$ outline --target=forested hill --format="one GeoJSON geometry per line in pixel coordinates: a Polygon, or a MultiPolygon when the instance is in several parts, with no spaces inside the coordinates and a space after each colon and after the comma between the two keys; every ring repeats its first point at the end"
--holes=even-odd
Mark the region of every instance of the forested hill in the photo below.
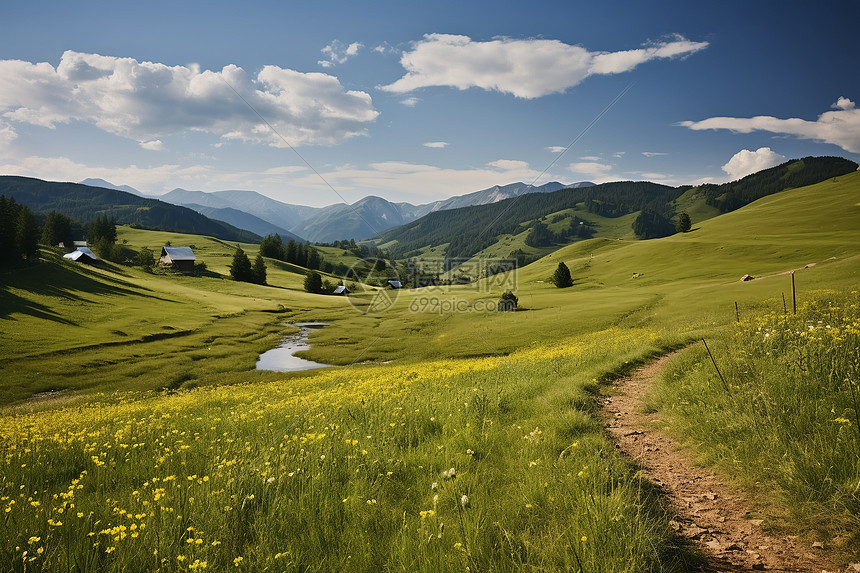
{"type": "Polygon", "coordinates": [[[708,205],[716,207],[723,213],[735,210],[757,199],[782,190],[807,186],[857,170],[859,164],[840,157],[809,157],[790,161],[775,167],[745,177],[737,181],[720,185],[706,184],[694,190],[703,197],[708,205]]]}
{"type": "Polygon", "coordinates": [[[522,223],[587,202],[595,209],[619,215],[640,210],[647,206],[665,206],[680,194],[679,190],[671,187],[645,182],[617,182],[577,189],[564,189],[551,193],[525,195],[490,204],[431,213],[417,220],[382,234],[382,243],[398,241],[392,250],[397,258],[413,256],[417,250],[429,245],[435,246],[449,243],[446,253],[448,257],[468,257],[494,243],[499,235],[520,232],[522,223]]]}
{"type": "Polygon", "coordinates": [[[721,212],[737,209],[759,198],[788,189],[809,185],[856,170],[858,165],[851,161],[836,157],[808,157],[787,162],[779,166],[750,175],[734,182],[718,185],[672,187],[648,182],[616,182],[576,189],[564,189],[551,193],[526,195],[490,204],[436,212],[381,234],[380,243],[396,258],[415,256],[424,248],[448,244],[446,255],[450,257],[469,257],[495,243],[500,235],[519,233],[544,216],[567,209],[574,208],[604,217],[614,218],[642,211],[666,222],[676,216],[675,201],[683,194],[691,191],[699,200],[718,207],[721,212]]]}
{"type": "Polygon", "coordinates": [[[174,205],[150,198],[146,198],[117,190],[72,183],[49,182],[38,179],[14,176],[0,176],[0,194],[28,207],[33,211],[45,213],[55,211],[86,224],[100,216],[106,216],[115,220],[117,224],[135,225],[142,228],[211,236],[230,241],[259,242],[261,238],[257,235],[217,220],[211,219],[191,209],[174,205]]]}

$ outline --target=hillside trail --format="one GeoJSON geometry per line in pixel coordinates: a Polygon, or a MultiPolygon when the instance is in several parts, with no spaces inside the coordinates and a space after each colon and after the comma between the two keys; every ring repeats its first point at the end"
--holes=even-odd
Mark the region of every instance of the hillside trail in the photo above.
{"type": "Polygon", "coordinates": [[[756,506],[714,473],[696,466],[689,454],[681,450],[679,444],[660,430],[663,422],[659,413],[644,412],[643,400],[661,369],[675,354],[669,354],[613,383],[614,395],[602,399],[602,412],[608,430],[622,451],[634,461],[648,480],[664,495],[675,515],[670,524],[680,537],[700,550],[707,562],[702,571],[709,572],[771,571],[778,572],[815,572],[860,571],[858,563],[842,569],[830,562],[819,544],[806,543],[797,536],[782,535],[770,536],[761,529],[762,519],[756,519],[756,506]]]}

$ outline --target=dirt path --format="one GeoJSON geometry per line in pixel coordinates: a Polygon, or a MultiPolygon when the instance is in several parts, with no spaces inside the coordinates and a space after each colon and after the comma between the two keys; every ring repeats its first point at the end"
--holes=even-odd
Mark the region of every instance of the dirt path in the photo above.
{"type": "MultiPolygon", "coordinates": [[[[761,530],[761,519],[754,519],[754,506],[739,493],[726,486],[715,474],[694,465],[688,454],[679,450],[678,444],[659,431],[661,420],[659,413],[644,413],[642,404],[644,396],[658,372],[674,355],[669,355],[636,371],[629,377],[614,382],[615,395],[603,400],[603,411],[607,428],[622,450],[640,466],[646,478],[659,487],[665,494],[677,517],[670,523],[677,533],[700,549],[709,561],[705,571],[837,572],[841,570],[828,561],[821,548],[806,543],[794,536],[769,536],[761,530]]],[[[853,566],[840,571],[860,571],[853,566]]]]}

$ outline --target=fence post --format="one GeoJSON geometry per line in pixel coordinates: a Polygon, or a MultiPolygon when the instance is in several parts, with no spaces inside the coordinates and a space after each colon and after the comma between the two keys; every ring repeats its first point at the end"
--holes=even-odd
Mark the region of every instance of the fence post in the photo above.
{"type": "Polygon", "coordinates": [[[791,275],[792,301],[793,305],[793,314],[796,315],[796,301],[795,278],[795,272],[793,271],[790,273],[791,275]]]}

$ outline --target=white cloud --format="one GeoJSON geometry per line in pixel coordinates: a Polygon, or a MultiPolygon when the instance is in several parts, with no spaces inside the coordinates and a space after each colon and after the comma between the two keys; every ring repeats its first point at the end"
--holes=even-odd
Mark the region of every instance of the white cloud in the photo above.
{"type": "Polygon", "coordinates": [[[638,175],[642,178],[648,181],[654,182],[658,182],[663,181],[671,177],[667,174],[656,172],[639,172],[638,175]]]}
{"type": "Polygon", "coordinates": [[[851,153],[860,153],[860,109],[856,108],[854,102],[841,96],[832,107],[836,111],[828,111],[821,114],[815,122],[798,118],[781,119],[770,116],[757,116],[750,118],[714,117],[699,121],[682,121],[679,125],[695,130],[713,130],[724,129],[739,133],[750,133],[754,131],[765,131],[778,134],[792,135],[802,139],[808,139],[836,145],[851,153]]]}
{"type": "Polygon", "coordinates": [[[567,148],[564,146],[551,146],[546,148],[546,149],[552,153],[560,153],[564,152],[567,148]]]}
{"type": "Polygon", "coordinates": [[[512,160],[500,159],[486,164],[497,169],[505,171],[515,171],[524,172],[529,170],[529,165],[527,162],[519,160],[512,160]]]}
{"type": "Polygon", "coordinates": [[[17,134],[15,130],[9,125],[3,122],[0,122],[0,153],[5,149],[9,148],[14,140],[17,139],[17,134]]]}
{"type": "Polygon", "coordinates": [[[582,161],[589,162],[598,162],[602,159],[598,156],[584,156],[580,157],[581,162],[582,161]]]}
{"type": "Polygon", "coordinates": [[[589,175],[602,176],[608,174],[612,169],[613,166],[596,162],[576,162],[569,165],[570,171],[580,174],[589,175]]]}
{"type": "Polygon", "coordinates": [[[840,96],[836,103],[832,104],[831,108],[835,109],[850,110],[855,108],[855,103],[849,99],[842,96],[840,96]]]}
{"type": "Polygon", "coordinates": [[[727,173],[732,180],[736,180],[753,173],[776,166],[786,161],[786,157],[775,152],[768,147],[762,147],[754,151],[744,149],[735,154],[726,164],[722,166],[722,170],[727,173]]]}
{"type": "Polygon", "coordinates": [[[668,153],[662,152],[653,152],[646,151],[642,152],[642,155],[649,158],[659,156],[663,156],[668,155],[668,153]]]}
{"type": "Polygon", "coordinates": [[[0,164],[0,173],[31,177],[52,181],[78,181],[88,178],[100,178],[110,181],[121,182],[141,190],[151,190],[155,189],[165,191],[177,186],[196,186],[207,183],[213,175],[212,167],[204,165],[187,165],[167,164],[139,167],[135,165],[124,167],[108,167],[83,164],[64,157],[52,157],[30,156],[5,164],[0,164]]]}
{"type": "Polygon", "coordinates": [[[140,142],[140,145],[143,149],[155,151],[160,151],[164,149],[163,141],[155,139],[157,140],[153,140],[142,142],[140,142]]]}
{"type": "Polygon", "coordinates": [[[432,148],[444,148],[448,146],[447,142],[438,141],[436,142],[427,142],[423,144],[425,147],[432,148]]]}
{"type": "Polygon", "coordinates": [[[464,90],[472,87],[512,94],[517,97],[530,99],[564,91],[578,84],[590,75],[624,73],[649,60],[682,57],[707,48],[708,42],[692,42],[680,36],[673,36],[671,40],[653,44],[641,49],[618,52],[591,52],[580,46],[569,45],[557,40],[532,39],[520,40],[501,38],[485,42],[473,41],[467,35],[429,34],[422,40],[413,44],[411,51],[402,54],[401,63],[408,73],[395,82],[379,88],[390,92],[403,93],[430,86],[448,86],[464,90]]]}
{"type": "Polygon", "coordinates": [[[60,123],[79,121],[90,123],[111,134],[141,142],[151,142],[175,134],[191,131],[207,132],[226,140],[250,141],[281,147],[286,145],[248,107],[235,93],[233,88],[251,105],[292,145],[336,144],[350,137],[364,134],[367,126],[379,116],[368,93],[345,90],[336,77],[321,73],[304,73],[267,65],[254,78],[235,65],[228,65],[219,72],[200,69],[196,66],[174,66],[137,60],[66,51],[56,69],[48,63],[33,63],[15,60],[0,60],[0,117],[11,123],[20,122],[51,128],[60,123]]]}
{"type": "Polygon", "coordinates": [[[613,165],[602,163],[595,161],[585,161],[583,162],[575,162],[568,165],[568,170],[575,174],[577,177],[586,178],[591,181],[597,183],[602,183],[623,180],[624,178],[620,176],[612,174],[613,165]]]}
{"type": "Polygon", "coordinates": [[[363,47],[363,44],[356,42],[347,45],[335,39],[330,45],[324,47],[321,52],[326,55],[329,59],[318,61],[318,64],[325,68],[329,68],[339,64],[343,64],[350,58],[358,54],[359,50],[363,47]]]}
{"type": "Polygon", "coordinates": [[[414,97],[410,97],[400,101],[401,104],[408,107],[413,107],[421,100],[418,98],[414,97]]]}

